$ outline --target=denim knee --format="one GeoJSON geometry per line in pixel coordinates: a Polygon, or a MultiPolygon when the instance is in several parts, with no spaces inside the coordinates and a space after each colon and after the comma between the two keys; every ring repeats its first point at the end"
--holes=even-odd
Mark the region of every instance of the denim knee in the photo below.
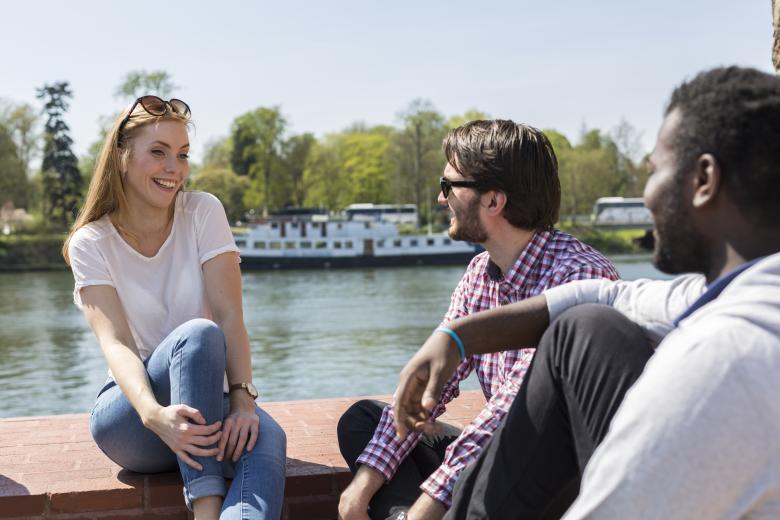
{"type": "Polygon", "coordinates": [[[226,343],[224,334],[220,327],[212,321],[207,319],[197,318],[188,321],[182,324],[175,329],[174,333],[179,337],[181,345],[187,345],[187,351],[200,356],[211,356],[220,355],[224,358],[226,351],[226,343]],[[217,346],[222,348],[215,348],[217,346]]]}

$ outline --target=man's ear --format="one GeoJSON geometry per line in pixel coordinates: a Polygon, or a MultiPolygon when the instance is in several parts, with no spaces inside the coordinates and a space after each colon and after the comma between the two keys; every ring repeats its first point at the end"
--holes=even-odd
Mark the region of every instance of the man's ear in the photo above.
{"type": "Polygon", "coordinates": [[[707,153],[700,156],[697,161],[694,182],[692,203],[695,208],[700,208],[712,202],[717,196],[720,190],[722,182],[722,178],[720,166],[715,157],[711,154],[707,153]]]}
{"type": "Polygon", "coordinates": [[[485,194],[485,195],[490,197],[487,200],[486,208],[489,213],[496,215],[500,215],[507,203],[507,198],[505,193],[501,191],[492,191],[485,194]]]}

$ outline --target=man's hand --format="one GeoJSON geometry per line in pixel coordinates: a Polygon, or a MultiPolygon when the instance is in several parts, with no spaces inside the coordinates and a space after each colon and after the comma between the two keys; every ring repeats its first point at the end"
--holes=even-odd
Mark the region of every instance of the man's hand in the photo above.
{"type": "Polygon", "coordinates": [[[439,401],[444,386],[456,369],[460,361],[458,349],[450,336],[440,332],[434,332],[401,371],[399,384],[394,396],[394,425],[399,436],[403,441],[409,431],[433,431],[436,427],[430,419],[432,410],[439,401]]]}
{"type": "Polygon", "coordinates": [[[369,501],[384,484],[385,480],[384,476],[377,471],[365,465],[361,465],[350,483],[341,495],[338,508],[339,518],[342,520],[370,520],[368,513],[369,501]]]}
{"type": "Polygon", "coordinates": [[[441,520],[446,512],[445,507],[440,503],[423,492],[407,513],[408,520],[441,520]]]}

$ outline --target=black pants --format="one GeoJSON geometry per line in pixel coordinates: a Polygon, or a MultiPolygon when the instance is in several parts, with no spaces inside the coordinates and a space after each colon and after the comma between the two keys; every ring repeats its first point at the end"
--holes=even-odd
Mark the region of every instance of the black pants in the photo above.
{"type": "Polygon", "coordinates": [[[604,439],[610,423],[626,392],[640,375],[659,340],[612,308],[598,305],[580,305],[562,314],[543,335],[524,382],[505,419],[474,463],[466,468],[456,483],[452,506],[444,519],[528,519],[560,517],[576,497],[582,473],[595,448],[604,439]]]}
{"type": "MultiPolygon", "coordinates": [[[[369,515],[374,520],[382,520],[410,507],[421,494],[419,487],[443,462],[445,450],[450,443],[455,440],[460,433],[459,428],[441,422],[442,430],[436,434],[423,434],[420,441],[400,465],[394,477],[376,493],[370,503],[369,515]]],[[[387,404],[379,401],[363,400],[351,406],[340,418],[337,430],[340,450],[352,473],[356,472],[358,467],[356,461],[372,438],[381,418],[382,410],[387,404]]]]}

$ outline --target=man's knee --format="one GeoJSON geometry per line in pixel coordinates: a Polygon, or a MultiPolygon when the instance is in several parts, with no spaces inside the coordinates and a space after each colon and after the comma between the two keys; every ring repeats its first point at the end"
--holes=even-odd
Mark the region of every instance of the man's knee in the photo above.
{"type": "Polygon", "coordinates": [[[338,422],[337,429],[337,433],[340,445],[345,440],[358,432],[362,432],[369,431],[373,432],[379,423],[384,408],[386,404],[379,401],[371,400],[359,400],[352,405],[343,413],[338,422]]]}
{"type": "Polygon", "coordinates": [[[615,356],[622,358],[627,356],[645,361],[650,357],[657,342],[646,330],[612,307],[598,304],[582,304],[569,309],[560,315],[550,326],[541,339],[537,356],[541,354],[551,360],[557,367],[574,369],[587,360],[595,361],[602,358],[607,362],[615,356]]]}

